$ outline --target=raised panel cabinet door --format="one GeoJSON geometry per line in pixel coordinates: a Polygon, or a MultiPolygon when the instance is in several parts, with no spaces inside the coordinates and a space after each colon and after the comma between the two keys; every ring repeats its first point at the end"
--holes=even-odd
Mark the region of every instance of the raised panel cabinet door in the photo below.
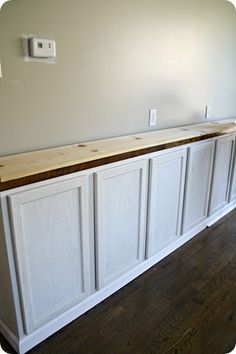
{"type": "Polygon", "coordinates": [[[95,224],[96,246],[96,272],[97,280],[96,284],[98,289],[102,288],[134,268],[145,259],[146,214],[147,174],[147,162],[143,159],[142,161],[126,164],[119,167],[110,168],[95,174],[95,224]]]}
{"type": "Polygon", "coordinates": [[[208,142],[197,143],[191,146],[188,151],[187,176],[186,180],[185,197],[184,203],[183,222],[182,233],[184,234],[198,225],[202,222],[207,218],[208,212],[210,189],[212,175],[212,171],[214,152],[214,141],[206,141],[208,142]]]}
{"type": "Polygon", "coordinates": [[[26,334],[30,333],[89,296],[90,290],[90,261],[88,229],[88,183],[86,175],[49,185],[30,189],[9,196],[9,203],[14,247],[24,326],[26,334]]]}
{"type": "Polygon", "coordinates": [[[216,143],[215,157],[214,160],[213,175],[211,191],[210,203],[209,210],[209,215],[213,215],[224,207],[228,202],[229,185],[231,169],[233,148],[234,146],[234,136],[226,136],[228,137],[219,138],[216,143]]]}
{"type": "Polygon", "coordinates": [[[179,151],[167,153],[151,159],[150,164],[149,198],[148,213],[148,217],[147,258],[151,257],[180,237],[181,233],[181,227],[183,203],[184,188],[186,168],[186,162],[187,150],[186,148],[179,151]]]}

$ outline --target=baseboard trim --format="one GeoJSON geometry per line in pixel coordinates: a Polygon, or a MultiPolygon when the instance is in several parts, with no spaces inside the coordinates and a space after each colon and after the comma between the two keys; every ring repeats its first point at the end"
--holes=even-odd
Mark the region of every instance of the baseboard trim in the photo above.
{"type": "Polygon", "coordinates": [[[223,217],[233,210],[236,206],[236,201],[233,201],[221,210],[215,213],[214,215],[210,216],[209,217],[207,220],[207,226],[209,227],[211,226],[223,217]]]}

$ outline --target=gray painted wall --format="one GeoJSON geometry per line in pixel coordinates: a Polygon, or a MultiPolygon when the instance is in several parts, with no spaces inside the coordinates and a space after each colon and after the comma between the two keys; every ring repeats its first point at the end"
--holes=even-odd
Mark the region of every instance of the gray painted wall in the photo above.
{"type": "Polygon", "coordinates": [[[150,130],[148,123],[148,112],[150,108],[158,108],[158,120],[157,129],[200,122],[203,121],[205,105],[212,105],[212,119],[236,118],[236,13],[232,5],[224,0],[13,0],[5,4],[0,14],[0,49],[3,77],[0,81],[0,155],[3,155],[101,138],[150,130]],[[57,43],[57,61],[55,65],[36,62],[25,62],[21,46],[21,37],[29,34],[44,36],[53,36],[57,43]]]}

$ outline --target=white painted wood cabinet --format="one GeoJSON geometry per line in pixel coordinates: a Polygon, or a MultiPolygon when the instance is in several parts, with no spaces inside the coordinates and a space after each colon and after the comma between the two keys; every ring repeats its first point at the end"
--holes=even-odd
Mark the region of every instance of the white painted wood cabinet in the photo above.
{"type": "Polygon", "coordinates": [[[87,297],[90,292],[90,257],[88,233],[88,178],[84,176],[42,187],[35,188],[9,195],[8,200],[11,218],[12,235],[14,244],[15,256],[25,333],[28,334],[51,320],[87,297]]]}
{"type": "Polygon", "coordinates": [[[148,220],[147,245],[147,259],[153,256],[180,237],[181,233],[181,228],[183,204],[184,189],[186,169],[186,164],[187,148],[183,148],[178,151],[161,153],[157,154],[156,157],[151,158],[150,165],[149,188],[148,220]]]}
{"type": "Polygon", "coordinates": [[[0,280],[5,292],[0,293],[0,330],[11,343],[18,352],[22,354],[100,302],[186,242],[209,224],[208,214],[210,191],[212,191],[210,208],[214,211],[224,207],[229,194],[231,210],[236,204],[236,174],[235,159],[231,173],[231,188],[229,193],[229,170],[231,165],[232,137],[226,136],[142,156],[77,173],[22,187],[0,193],[0,280]],[[215,146],[215,140],[218,140],[215,157],[213,181],[212,175],[215,146]],[[218,190],[219,183],[222,188],[218,190]]]}
{"type": "Polygon", "coordinates": [[[182,230],[183,234],[187,233],[187,232],[201,224],[207,218],[208,212],[209,199],[211,182],[212,175],[212,171],[214,152],[214,141],[203,142],[194,144],[189,148],[188,155],[188,161],[186,185],[185,191],[185,195],[182,230]]]}
{"type": "Polygon", "coordinates": [[[147,160],[143,160],[133,163],[125,163],[118,167],[108,168],[95,174],[95,226],[96,248],[96,267],[97,289],[100,289],[117,279],[134,268],[144,260],[145,254],[146,220],[147,169],[147,160]]]}
{"type": "MultiPolygon", "coordinates": [[[[231,172],[232,158],[234,147],[234,135],[223,137],[217,139],[215,152],[213,172],[213,176],[211,188],[211,193],[209,209],[209,215],[211,216],[221,210],[227,205],[229,193],[231,172]]],[[[234,183],[233,185],[233,194],[234,192],[234,183]]]]}

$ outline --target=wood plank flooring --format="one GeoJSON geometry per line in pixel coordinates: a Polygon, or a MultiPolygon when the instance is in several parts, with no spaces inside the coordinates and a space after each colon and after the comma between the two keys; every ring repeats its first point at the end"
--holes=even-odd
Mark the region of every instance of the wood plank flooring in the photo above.
{"type": "MultiPolygon", "coordinates": [[[[127,354],[131,353],[140,354],[146,353],[191,354],[224,354],[232,350],[236,342],[236,211],[233,211],[220,221],[197,236],[192,240],[115,294],[45,341],[29,352],[31,354],[127,354]]],[[[15,353],[1,336],[0,342],[5,350],[11,353],[15,353]]]]}

